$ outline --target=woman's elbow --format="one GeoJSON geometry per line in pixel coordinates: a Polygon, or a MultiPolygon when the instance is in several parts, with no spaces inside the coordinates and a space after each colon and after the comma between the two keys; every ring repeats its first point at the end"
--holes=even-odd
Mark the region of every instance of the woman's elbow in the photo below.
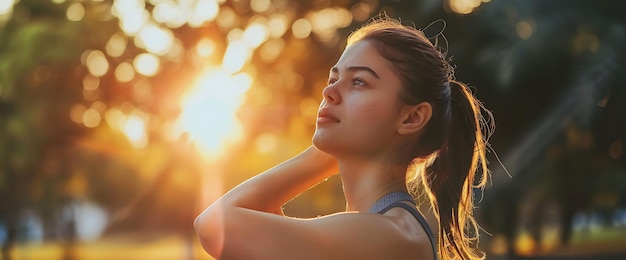
{"type": "Polygon", "coordinates": [[[200,243],[204,250],[212,256],[217,257],[220,255],[223,248],[224,242],[224,237],[223,214],[215,214],[218,212],[209,211],[205,211],[194,219],[194,228],[197,235],[200,243]]]}

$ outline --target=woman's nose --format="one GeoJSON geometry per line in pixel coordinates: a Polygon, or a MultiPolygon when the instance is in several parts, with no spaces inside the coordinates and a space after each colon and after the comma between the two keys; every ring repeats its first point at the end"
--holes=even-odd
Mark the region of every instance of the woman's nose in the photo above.
{"type": "Polygon", "coordinates": [[[340,102],[340,96],[336,89],[337,87],[332,84],[326,87],[322,90],[322,94],[324,98],[327,102],[328,103],[332,104],[336,104],[340,102]]]}

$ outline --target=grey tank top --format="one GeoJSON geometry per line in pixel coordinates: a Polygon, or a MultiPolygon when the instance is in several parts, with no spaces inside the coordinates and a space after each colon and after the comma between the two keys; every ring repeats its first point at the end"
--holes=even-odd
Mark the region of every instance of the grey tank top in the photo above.
{"type": "Polygon", "coordinates": [[[425,230],[429,237],[434,255],[434,259],[437,260],[438,256],[435,244],[435,241],[433,233],[424,217],[418,212],[415,206],[410,206],[401,202],[406,201],[416,205],[411,195],[405,192],[392,192],[387,194],[381,198],[370,208],[369,212],[374,213],[383,214],[392,208],[399,207],[403,208],[411,213],[425,230]]]}

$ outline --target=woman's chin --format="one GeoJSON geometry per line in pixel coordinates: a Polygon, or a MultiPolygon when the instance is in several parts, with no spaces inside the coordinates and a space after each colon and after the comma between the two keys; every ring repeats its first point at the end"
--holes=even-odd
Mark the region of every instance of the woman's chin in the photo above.
{"type": "Polygon", "coordinates": [[[315,147],[321,151],[331,154],[332,154],[333,147],[332,143],[333,143],[330,138],[325,138],[321,135],[316,132],[312,139],[312,143],[315,147]]]}

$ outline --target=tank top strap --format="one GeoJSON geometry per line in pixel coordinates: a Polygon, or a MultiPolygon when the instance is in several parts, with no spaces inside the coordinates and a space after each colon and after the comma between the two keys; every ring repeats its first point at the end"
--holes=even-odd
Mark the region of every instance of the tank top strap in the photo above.
{"type": "Polygon", "coordinates": [[[435,238],[433,233],[427,221],[422,215],[416,208],[416,204],[412,196],[405,192],[392,192],[387,194],[381,198],[370,208],[369,212],[374,213],[383,214],[392,208],[399,207],[403,208],[411,213],[416,219],[424,229],[429,237],[435,260],[437,260],[438,256],[435,243],[435,238]],[[407,201],[414,205],[412,206],[408,205],[402,202],[407,201]]]}
{"type": "Polygon", "coordinates": [[[405,192],[398,191],[392,192],[385,195],[378,200],[369,210],[369,212],[382,214],[388,210],[391,205],[397,202],[403,201],[407,201],[415,204],[413,197],[409,194],[405,192]]]}

